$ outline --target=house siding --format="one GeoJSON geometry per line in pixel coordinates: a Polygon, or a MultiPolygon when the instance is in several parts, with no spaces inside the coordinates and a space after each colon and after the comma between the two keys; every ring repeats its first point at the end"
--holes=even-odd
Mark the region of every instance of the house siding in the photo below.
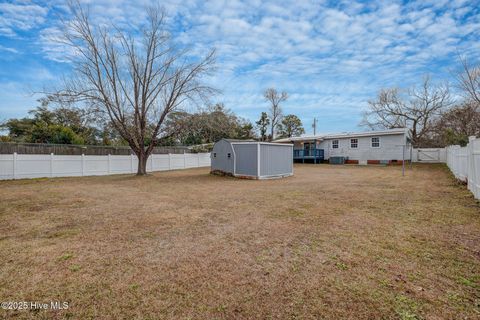
{"type": "MultiPolygon", "coordinates": [[[[403,147],[406,138],[405,135],[385,135],[383,136],[374,136],[376,137],[380,138],[380,147],[376,148],[371,146],[371,139],[373,136],[363,137],[353,137],[358,140],[358,148],[351,148],[350,142],[351,138],[328,139],[322,142],[325,152],[328,148],[326,159],[327,159],[333,156],[345,156],[352,160],[364,161],[371,160],[387,161],[394,160],[403,160],[403,147]],[[332,140],[339,140],[339,148],[335,149],[332,148],[332,140]]],[[[405,152],[405,159],[409,159],[410,155],[409,152],[405,152]]]]}
{"type": "MultiPolygon", "coordinates": [[[[333,137],[326,137],[322,140],[318,139],[316,149],[324,149],[324,159],[327,160],[333,156],[343,156],[355,161],[366,161],[370,160],[377,161],[388,161],[395,160],[399,161],[403,159],[403,146],[406,142],[406,133],[401,133],[397,134],[391,134],[354,137],[341,137],[337,138],[333,137]],[[371,137],[378,137],[380,140],[380,147],[376,148],[371,146],[371,137]],[[351,148],[350,141],[351,138],[358,139],[358,148],[351,148]],[[339,140],[339,147],[335,149],[332,148],[332,140],[339,140]]],[[[303,144],[302,141],[294,141],[294,149],[303,149],[303,144]]],[[[410,160],[410,153],[406,149],[405,154],[405,160],[410,160]]],[[[313,142],[313,138],[306,138],[303,142],[313,142]]]]}

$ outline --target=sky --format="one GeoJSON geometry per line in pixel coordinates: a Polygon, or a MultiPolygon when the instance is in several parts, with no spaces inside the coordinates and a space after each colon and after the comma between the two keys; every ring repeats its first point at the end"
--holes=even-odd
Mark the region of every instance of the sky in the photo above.
{"type": "MultiPolygon", "coordinates": [[[[381,88],[390,87],[407,88],[420,83],[426,74],[435,82],[455,82],[455,74],[460,68],[459,55],[465,56],[473,63],[478,63],[480,56],[480,0],[470,1],[457,0],[387,1],[346,1],[296,0],[292,1],[230,0],[168,0],[157,2],[146,0],[82,0],[95,23],[114,23],[125,28],[133,27],[145,20],[145,8],[154,3],[161,3],[167,15],[167,27],[174,41],[201,56],[215,47],[217,54],[216,69],[207,82],[221,92],[211,98],[212,102],[222,102],[239,116],[255,121],[268,106],[261,93],[270,86],[290,94],[283,106],[284,114],[295,114],[300,117],[308,134],[312,132],[312,122],[314,117],[318,120],[316,132],[358,131],[362,113],[381,88]]],[[[65,57],[66,49],[53,40],[60,31],[62,19],[69,19],[66,1],[0,0],[0,120],[26,116],[28,111],[38,105],[39,94],[32,94],[58,85],[60,80],[71,72],[71,66],[65,57]]]]}

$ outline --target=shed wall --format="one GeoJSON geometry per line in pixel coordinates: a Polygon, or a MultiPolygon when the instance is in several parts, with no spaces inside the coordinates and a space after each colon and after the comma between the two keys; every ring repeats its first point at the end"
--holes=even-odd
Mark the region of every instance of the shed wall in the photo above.
{"type": "Polygon", "coordinates": [[[260,176],[272,176],[292,174],[293,172],[293,149],[291,145],[280,145],[264,144],[260,144],[260,176]]]}
{"type": "Polygon", "coordinates": [[[213,149],[211,153],[211,170],[219,170],[226,173],[233,173],[234,166],[234,157],[233,150],[230,143],[224,140],[221,140],[215,144],[213,149]],[[230,152],[230,158],[227,157],[230,152]]]}
{"type": "Polygon", "coordinates": [[[236,155],[235,164],[235,174],[238,175],[257,176],[257,160],[258,156],[257,149],[257,144],[255,143],[253,144],[232,144],[235,151],[235,157],[236,155]]]}

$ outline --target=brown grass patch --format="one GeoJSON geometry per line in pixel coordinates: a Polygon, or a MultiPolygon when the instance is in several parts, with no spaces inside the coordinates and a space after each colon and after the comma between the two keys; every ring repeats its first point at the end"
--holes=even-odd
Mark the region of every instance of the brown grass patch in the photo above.
{"type": "Polygon", "coordinates": [[[157,173],[148,177],[122,176],[71,178],[0,182],[0,297],[2,301],[69,301],[70,307],[65,311],[0,311],[0,317],[10,318],[139,319],[177,318],[189,319],[314,318],[339,319],[400,318],[404,319],[479,318],[480,311],[480,207],[465,187],[457,184],[443,165],[416,165],[402,179],[400,167],[305,165],[296,165],[294,177],[276,180],[254,181],[208,175],[209,168],[157,173]]]}

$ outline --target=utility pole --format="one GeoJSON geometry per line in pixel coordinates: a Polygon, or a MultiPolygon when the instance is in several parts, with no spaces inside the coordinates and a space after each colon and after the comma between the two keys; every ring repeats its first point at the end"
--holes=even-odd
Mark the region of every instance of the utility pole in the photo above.
{"type": "Polygon", "coordinates": [[[318,120],[314,117],[312,127],[313,127],[314,135],[314,136],[316,135],[316,131],[317,123],[318,120]]]}

